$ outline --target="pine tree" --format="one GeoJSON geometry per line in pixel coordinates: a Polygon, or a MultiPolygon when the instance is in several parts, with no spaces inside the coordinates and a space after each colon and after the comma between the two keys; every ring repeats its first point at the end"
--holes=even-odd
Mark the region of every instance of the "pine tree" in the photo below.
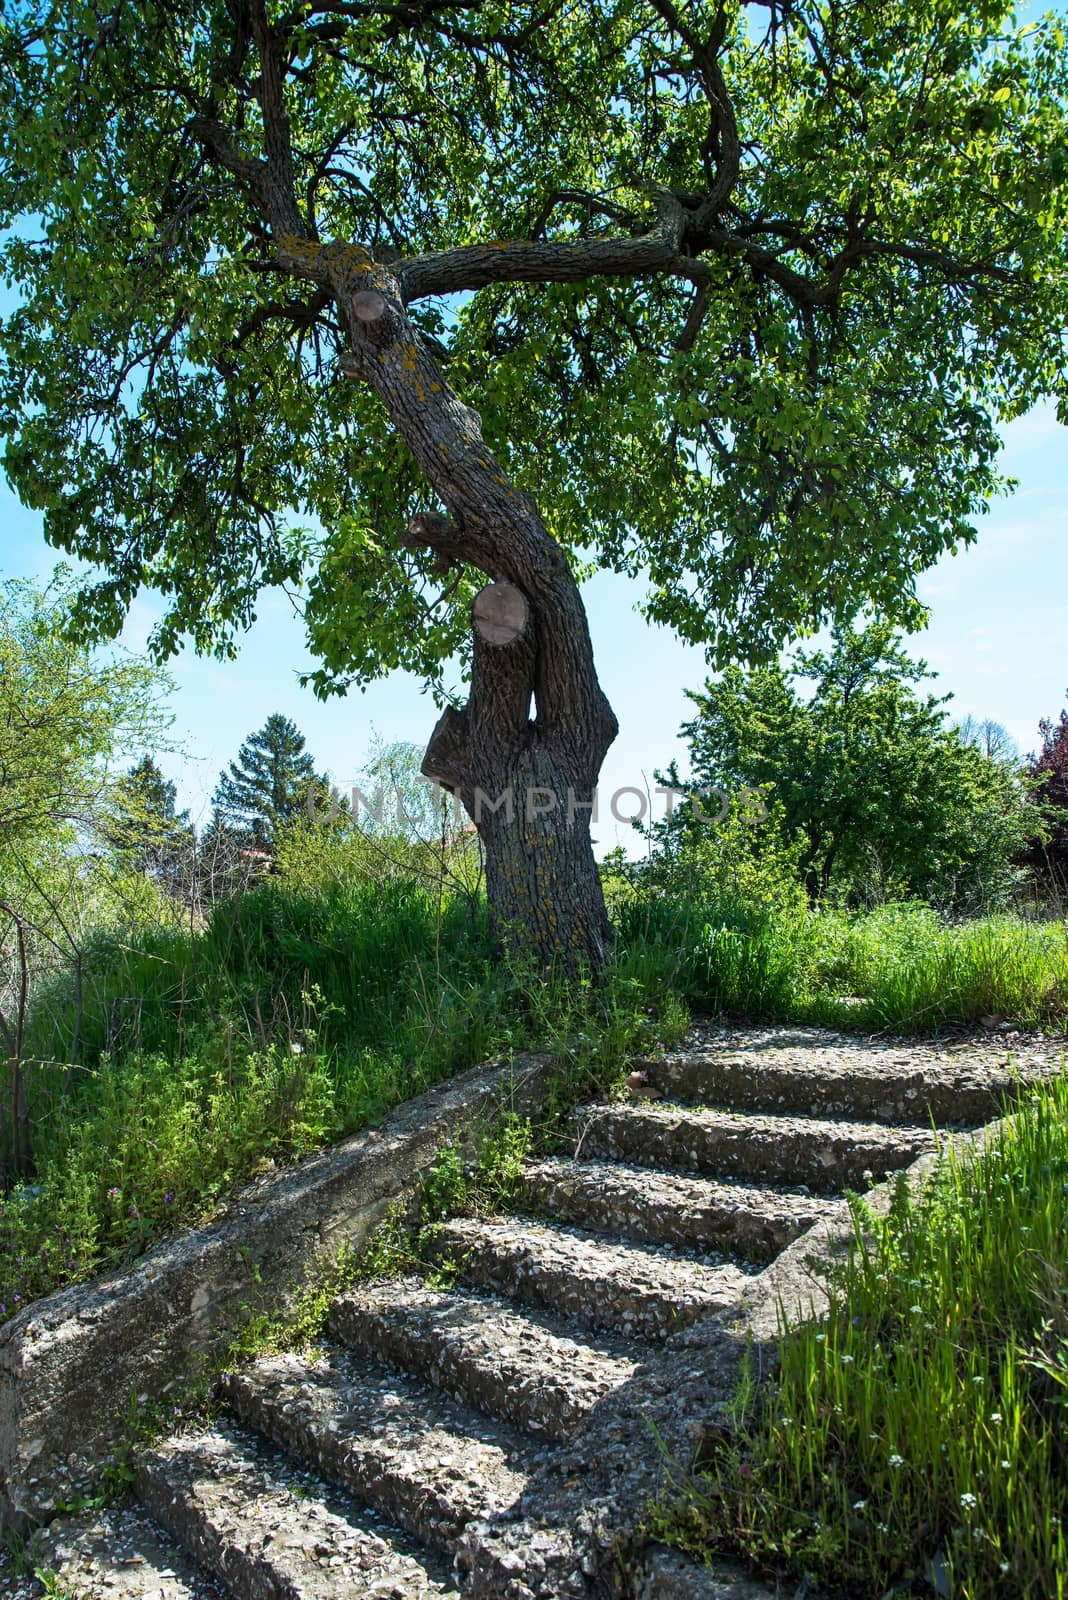
{"type": "Polygon", "coordinates": [[[152,756],[146,755],[117,781],[113,795],[110,813],[102,828],[105,840],[126,870],[159,880],[173,888],[178,887],[193,848],[194,838],[188,811],[178,812],[176,808],[177,784],[165,778],[152,756]]]}
{"type": "Polygon", "coordinates": [[[213,801],[222,823],[243,837],[246,846],[273,853],[280,827],[306,809],[309,786],[325,783],[316,773],[312,756],[306,751],[304,738],[291,720],[276,712],[269,717],[263,728],[247,737],[227,772],[221,773],[213,801]]]}

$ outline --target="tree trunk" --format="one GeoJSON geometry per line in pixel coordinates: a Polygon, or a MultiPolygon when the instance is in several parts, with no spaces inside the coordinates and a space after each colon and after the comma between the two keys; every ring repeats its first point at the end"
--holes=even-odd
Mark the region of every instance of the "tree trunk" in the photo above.
{"type": "Polygon", "coordinates": [[[531,498],[518,492],[482,440],[480,417],[460,400],[402,305],[399,285],[386,268],[339,246],[313,247],[320,267],[326,266],[350,344],[343,370],[373,388],[448,512],[414,517],[401,545],[431,552],[439,568],[468,566],[521,591],[524,623],[513,639],[494,629],[475,631],[470,699],[464,711],[447,710],[432,735],[422,770],[459,797],[486,845],[488,904],[496,937],[512,949],[531,953],[539,966],[603,965],[610,931],[590,838],[590,806],[600,768],[619,727],[596,676],[584,606],[564,553],[546,529],[531,498]]]}
{"type": "MultiPolygon", "coordinates": [[[[492,933],[500,947],[533,961],[540,975],[551,969],[570,971],[584,964],[596,972],[604,963],[611,934],[590,834],[591,804],[597,774],[580,730],[554,747],[544,741],[536,721],[479,720],[482,680],[499,665],[478,659],[485,646],[475,649],[478,662],[470,703],[463,713],[447,711],[432,736],[423,767],[424,773],[458,796],[474,822],[485,849],[487,894],[492,933]]],[[[500,663],[502,673],[512,663],[500,663]]]]}
{"type": "Polygon", "coordinates": [[[597,971],[605,961],[610,932],[601,883],[594,858],[588,821],[576,819],[571,827],[566,819],[527,810],[523,796],[540,791],[550,793],[559,786],[560,769],[544,751],[531,750],[530,759],[521,762],[512,779],[518,802],[511,822],[497,817],[479,829],[485,847],[487,895],[491,916],[491,930],[500,945],[530,955],[541,973],[552,967],[568,972],[583,964],[597,971]]]}
{"type": "Polygon", "coordinates": [[[29,963],[23,918],[10,906],[0,901],[0,913],[10,919],[15,931],[17,966],[14,1015],[9,1021],[0,1010],[0,1038],[7,1050],[7,1078],[8,1119],[0,1137],[0,1185],[5,1188],[15,1182],[26,1180],[33,1175],[34,1166],[31,1143],[29,1109],[26,1097],[23,1061],[23,1048],[29,996],[29,963]]]}

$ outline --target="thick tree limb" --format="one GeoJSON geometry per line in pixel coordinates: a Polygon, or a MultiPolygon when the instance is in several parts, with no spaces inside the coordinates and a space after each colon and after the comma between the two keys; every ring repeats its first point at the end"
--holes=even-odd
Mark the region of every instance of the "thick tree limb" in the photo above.
{"type": "Polygon", "coordinates": [[[285,66],[279,37],[268,23],[265,0],[250,0],[249,13],[261,64],[261,101],[264,124],[264,142],[267,159],[263,179],[264,191],[268,201],[272,226],[275,232],[303,237],[306,231],[297,203],[289,122],[284,108],[283,89],[285,66]]]}
{"type": "Polygon", "coordinates": [[[211,160],[236,176],[253,189],[260,208],[266,212],[266,197],[264,186],[267,164],[263,159],[242,156],[234,144],[230,131],[216,118],[206,115],[193,116],[188,126],[189,131],[204,147],[211,160]]]}
{"type": "MultiPolygon", "coordinates": [[[[683,255],[658,230],[635,238],[580,240],[572,242],[502,241],[410,258],[398,264],[396,271],[405,304],[430,296],[477,290],[497,282],[582,282],[595,277],[632,277],[660,275],[688,280],[699,287],[708,283],[712,274],[700,255],[683,255]]],[[[774,282],[797,306],[814,308],[834,303],[849,271],[864,260],[880,257],[932,268],[950,282],[965,282],[984,277],[1007,283],[1026,283],[1014,270],[989,262],[962,259],[934,249],[857,236],[844,245],[820,276],[803,273],[782,260],[780,253],[752,243],[753,228],[736,231],[714,226],[701,230],[695,227],[685,235],[694,248],[738,261],[758,276],[774,282]]],[[[791,248],[803,250],[802,240],[792,239],[791,248]]]]}
{"type": "Polygon", "coordinates": [[[629,277],[660,273],[700,282],[709,275],[702,263],[682,254],[678,242],[659,228],[636,238],[580,239],[565,242],[497,241],[407,259],[398,265],[397,274],[405,304],[429,296],[476,290],[500,282],[580,282],[599,276],[629,277]]]}

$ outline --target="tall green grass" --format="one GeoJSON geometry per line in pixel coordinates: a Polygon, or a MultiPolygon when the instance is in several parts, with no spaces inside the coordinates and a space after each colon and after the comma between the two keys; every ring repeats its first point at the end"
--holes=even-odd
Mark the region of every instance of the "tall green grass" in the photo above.
{"type": "Polygon", "coordinates": [[[947,924],[930,908],[908,904],[886,906],[859,918],[832,913],[817,914],[826,929],[820,991],[823,1010],[829,1018],[842,1015],[836,997],[845,994],[865,1000],[855,1020],[875,1026],[927,1031],[948,1023],[970,1023],[991,1015],[1027,1025],[1064,1028],[1068,1009],[1068,927],[1063,920],[1038,921],[1003,915],[947,924]]]}
{"type": "Polygon", "coordinates": [[[238,1183],[380,1119],[388,1109],[457,1071],[494,1055],[530,1047],[568,1049],[587,1061],[620,1061],[628,1048],[645,1048],[656,1018],[674,1013],[667,995],[651,1003],[639,978],[620,972],[598,989],[578,979],[546,985],[490,951],[482,909],[465,893],[454,898],[399,880],[305,888],[270,882],[219,909],[201,934],[155,929],[133,937],[99,934],[82,957],[79,998],[69,972],[57,974],[37,996],[31,1022],[27,1072],[36,1167],[34,1182],[0,1197],[0,1319],[60,1284],[133,1257],[165,1229],[205,1219],[238,1183]]]}
{"type": "Polygon", "coordinates": [[[856,1200],[856,1248],[835,1279],[827,1322],[790,1331],[780,1341],[781,1368],[773,1386],[744,1386],[737,1405],[740,1432],[660,1515],[661,1535],[701,1555],[720,1549],[744,1553],[763,1570],[812,1578],[821,1590],[844,1600],[879,1600],[886,1594],[944,1594],[952,1600],[1065,1600],[1068,1588],[1068,1242],[1064,1221],[1068,1182],[1068,1078],[1034,1095],[978,1161],[947,1156],[925,1195],[917,1199],[899,1182],[889,1216],[875,1217],[856,1200]]]}
{"type": "Polygon", "coordinates": [[[753,903],[727,896],[708,901],[636,896],[618,905],[617,916],[623,958],[678,992],[693,1007],[746,1020],[790,1020],[868,1030],[933,1031],[950,1024],[970,1024],[992,1015],[1025,1026],[1064,1030],[1068,1021],[1068,928],[1064,921],[1037,921],[1003,915],[959,923],[945,922],[934,910],[919,904],[889,905],[863,915],[801,906],[794,899],[782,904],[753,903]]]}

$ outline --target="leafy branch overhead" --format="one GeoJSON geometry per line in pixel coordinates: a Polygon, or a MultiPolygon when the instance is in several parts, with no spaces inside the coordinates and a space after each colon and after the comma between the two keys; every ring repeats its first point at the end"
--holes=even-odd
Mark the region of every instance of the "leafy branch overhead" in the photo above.
{"type": "Polygon", "coordinates": [[[645,0],[368,3],[211,0],[103,5],[22,0],[5,8],[0,55],[8,106],[0,149],[4,268],[23,295],[2,329],[2,400],[8,470],[22,498],[44,510],[50,540],[107,568],[81,610],[87,632],[113,634],[138,586],[150,582],[169,598],[156,646],[174,650],[183,634],[222,650],[251,617],[259,587],[313,576],[306,614],[323,687],[402,665],[432,676],[466,637],[466,612],[484,550],[459,548],[460,578],[442,582],[440,553],[401,542],[405,522],[448,486],[364,384],[344,381],[353,294],[399,300],[418,330],[408,363],[412,416],[438,392],[475,403],[481,420],[455,399],[455,422],[493,474],[539,500],[545,522],[573,559],[651,575],[649,612],[723,656],[766,653],[791,631],[869,600],[901,621],[915,616],[914,574],[964,538],[997,483],[995,423],[1063,385],[1066,51],[1055,19],[1020,28],[1000,6],[771,0],[749,6],[645,0]]]}

